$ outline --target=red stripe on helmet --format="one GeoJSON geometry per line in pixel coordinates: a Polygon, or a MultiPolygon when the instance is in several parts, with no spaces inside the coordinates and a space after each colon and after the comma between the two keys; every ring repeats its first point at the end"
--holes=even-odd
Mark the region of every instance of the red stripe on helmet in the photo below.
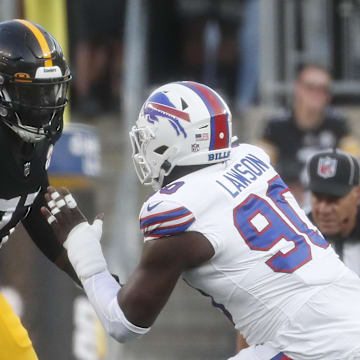
{"type": "Polygon", "coordinates": [[[221,99],[209,88],[205,86],[195,82],[186,82],[189,86],[197,90],[197,91],[206,104],[208,108],[211,115],[211,139],[210,150],[214,150],[229,147],[230,145],[229,137],[228,118],[228,113],[221,99]]]}

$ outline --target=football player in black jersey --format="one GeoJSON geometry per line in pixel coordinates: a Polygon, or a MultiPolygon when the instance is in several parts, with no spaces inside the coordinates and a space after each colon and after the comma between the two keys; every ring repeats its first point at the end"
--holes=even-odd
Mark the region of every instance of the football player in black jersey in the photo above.
{"type": "MultiPolygon", "coordinates": [[[[32,239],[42,252],[61,269],[77,280],[63,248],[56,239],[51,228],[41,214],[40,209],[45,203],[44,194],[49,184],[47,172],[53,147],[61,135],[63,126],[63,113],[67,102],[66,95],[71,76],[70,71],[58,42],[41,26],[25,20],[13,20],[0,23],[0,166],[1,170],[0,183],[0,240],[2,245],[7,241],[15,226],[21,221],[32,239]]],[[[33,360],[37,358],[28,334],[4,297],[0,293],[0,358],[33,360]]]]}

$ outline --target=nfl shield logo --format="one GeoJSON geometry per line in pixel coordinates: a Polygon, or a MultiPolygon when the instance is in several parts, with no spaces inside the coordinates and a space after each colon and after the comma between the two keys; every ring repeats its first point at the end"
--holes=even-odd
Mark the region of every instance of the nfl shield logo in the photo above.
{"type": "Polygon", "coordinates": [[[24,165],[24,177],[27,178],[30,174],[30,167],[31,163],[29,162],[25,162],[24,165]]]}
{"type": "Polygon", "coordinates": [[[335,159],[331,158],[327,156],[319,159],[317,172],[319,176],[326,179],[326,178],[330,178],[335,176],[336,175],[337,163],[337,159],[335,159]]]}
{"type": "Polygon", "coordinates": [[[196,152],[200,151],[200,147],[199,144],[196,143],[191,145],[192,151],[192,152],[196,152]]]}

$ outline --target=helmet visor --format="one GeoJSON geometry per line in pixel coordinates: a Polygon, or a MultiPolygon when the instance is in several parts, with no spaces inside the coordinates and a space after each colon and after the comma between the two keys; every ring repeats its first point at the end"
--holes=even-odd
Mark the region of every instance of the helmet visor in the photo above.
{"type": "Polygon", "coordinates": [[[66,77],[60,78],[49,81],[39,80],[23,80],[13,79],[8,82],[5,90],[7,107],[12,109],[18,116],[23,126],[29,126],[35,128],[41,128],[50,124],[52,120],[58,112],[62,112],[67,102],[67,98],[66,97],[70,76],[66,77]]]}
{"type": "Polygon", "coordinates": [[[7,90],[14,108],[23,107],[38,109],[49,109],[53,110],[57,108],[65,106],[66,102],[66,95],[68,87],[68,81],[61,81],[44,83],[13,81],[8,86],[7,90]]]}

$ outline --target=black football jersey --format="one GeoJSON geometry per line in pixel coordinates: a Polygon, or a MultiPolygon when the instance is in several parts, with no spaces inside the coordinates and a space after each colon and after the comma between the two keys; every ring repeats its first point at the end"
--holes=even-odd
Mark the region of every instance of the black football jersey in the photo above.
{"type": "Polygon", "coordinates": [[[337,147],[341,138],[351,133],[346,119],[339,110],[329,107],[324,114],[324,120],[317,128],[310,130],[302,130],[298,128],[294,119],[292,110],[285,111],[282,115],[270,119],[267,123],[264,131],[263,138],[278,148],[278,157],[276,165],[277,170],[286,181],[293,181],[299,179],[301,173],[308,158],[315,153],[321,150],[337,147]]]}
{"type": "Polygon", "coordinates": [[[0,239],[9,234],[9,230],[14,227],[21,221],[32,239],[39,247],[51,260],[55,260],[58,254],[62,251],[62,247],[56,240],[55,235],[40,211],[41,206],[45,206],[45,201],[44,197],[48,184],[47,166],[49,166],[52,149],[52,146],[46,139],[40,142],[35,144],[34,149],[31,154],[26,157],[21,156],[16,150],[16,146],[14,146],[14,136],[18,136],[3,124],[0,124],[0,167],[1,171],[0,182],[0,239]]]}

